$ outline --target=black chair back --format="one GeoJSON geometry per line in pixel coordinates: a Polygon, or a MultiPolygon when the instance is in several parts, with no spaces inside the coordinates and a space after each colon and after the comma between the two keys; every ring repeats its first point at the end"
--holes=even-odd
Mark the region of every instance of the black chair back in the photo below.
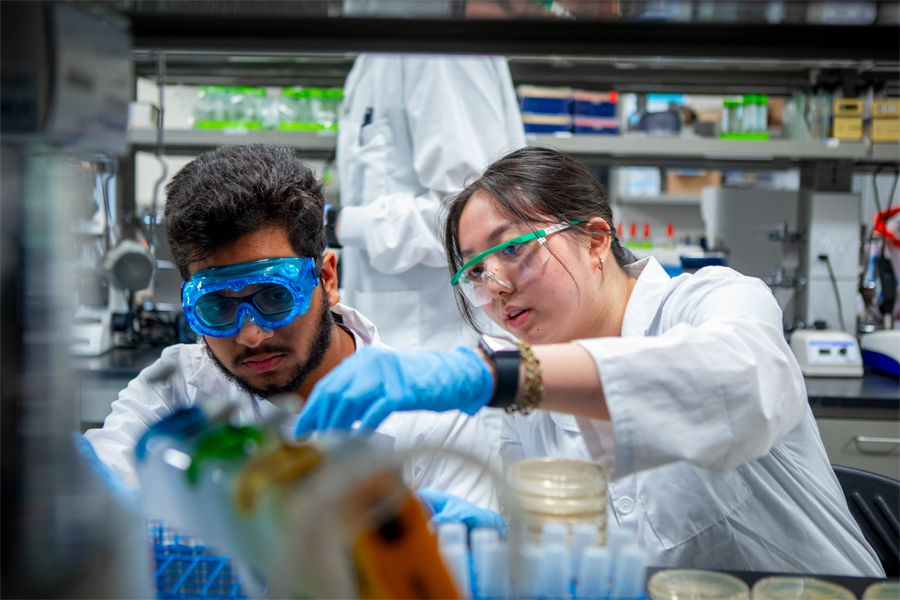
{"type": "Polygon", "coordinates": [[[900,551],[898,545],[900,538],[900,481],[889,477],[856,468],[832,465],[847,500],[850,511],[859,525],[864,535],[877,554],[884,568],[887,577],[892,578],[900,576],[900,551]]]}

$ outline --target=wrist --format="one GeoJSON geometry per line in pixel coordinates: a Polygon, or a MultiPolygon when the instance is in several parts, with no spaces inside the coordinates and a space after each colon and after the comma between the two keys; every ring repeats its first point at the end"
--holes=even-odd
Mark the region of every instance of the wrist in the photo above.
{"type": "Polygon", "coordinates": [[[509,410],[514,407],[519,390],[521,354],[517,345],[505,339],[485,335],[479,339],[479,350],[485,358],[492,376],[492,393],[487,406],[509,410]]]}

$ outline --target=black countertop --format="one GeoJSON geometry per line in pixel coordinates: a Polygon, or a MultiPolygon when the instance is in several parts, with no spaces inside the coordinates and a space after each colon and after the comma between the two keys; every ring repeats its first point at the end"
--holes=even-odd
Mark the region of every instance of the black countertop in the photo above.
{"type": "Polygon", "coordinates": [[[157,360],[160,356],[165,346],[145,346],[136,348],[115,348],[99,356],[89,357],[72,356],[70,364],[77,375],[99,378],[115,378],[132,380],[145,368],[157,360]]]}
{"type": "Polygon", "coordinates": [[[814,414],[818,417],[849,418],[900,419],[900,378],[867,370],[861,378],[837,378],[809,377],[805,379],[808,397],[814,414]]]}

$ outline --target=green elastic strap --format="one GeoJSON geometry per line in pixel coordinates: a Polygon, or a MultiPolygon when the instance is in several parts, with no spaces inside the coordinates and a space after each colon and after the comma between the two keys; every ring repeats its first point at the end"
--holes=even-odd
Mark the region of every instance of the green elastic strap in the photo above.
{"type": "MultiPolygon", "coordinates": [[[[522,243],[546,236],[546,230],[542,229],[535,232],[514,238],[489,249],[477,255],[465,263],[456,273],[451,279],[451,284],[454,288],[458,286],[459,280],[465,270],[472,265],[474,265],[487,256],[493,253],[515,244],[522,243]]],[[[583,221],[570,221],[569,225],[575,225],[583,221]]],[[[611,236],[614,241],[616,236],[611,236]]]]}

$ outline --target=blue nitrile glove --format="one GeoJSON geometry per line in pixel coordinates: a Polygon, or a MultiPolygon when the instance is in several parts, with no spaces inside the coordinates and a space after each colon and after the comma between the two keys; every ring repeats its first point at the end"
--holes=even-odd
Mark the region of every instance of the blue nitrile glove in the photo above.
{"type": "Polygon", "coordinates": [[[99,476],[113,496],[130,506],[138,506],[140,499],[140,491],[126,485],[119,474],[113,471],[104,463],[100,460],[90,442],[77,432],[72,432],[71,437],[77,451],[86,464],[99,476]]]}
{"type": "Polygon", "coordinates": [[[432,512],[431,521],[435,523],[456,522],[464,522],[468,530],[480,527],[490,527],[498,530],[502,537],[506,536],[507,530],[505,522],[499,514],[491,510],[481,508],[463,499],[438,489],[432,488],[420,488],[415,493],[432,512]]]}
{"type": "Polygon", "coordinates": [[[314,430],[349,429],[355,421],[360,420],[364,431],[374,429],[393,411],[429,410],[440,412],[455,409],[473,415],[490,401],[493,385],[491,375],[483,359],[473,350],[461,346],[451,351],[397,351],[367,346],[358,350],[316,384],[298,419],[295,432],[299,436],[314,430]]]}

